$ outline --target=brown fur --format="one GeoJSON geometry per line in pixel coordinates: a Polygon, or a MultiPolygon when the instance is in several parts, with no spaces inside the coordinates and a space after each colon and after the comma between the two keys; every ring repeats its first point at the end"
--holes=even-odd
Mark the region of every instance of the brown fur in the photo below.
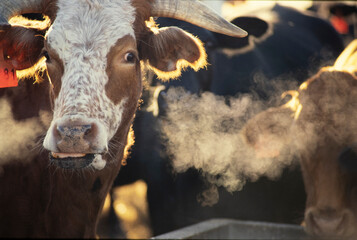
{"type": "Polygon", "coordinates": [[[343,149],[355,143],[357,140],[356,132],[357,126],[355,117],[357,113],[356,107],[357,91],[357,78],[349,73],[328,68],[323,69],[309,81],[308,87],[300,92],[299,98],[303,108],[296,124],[296,148],[300,151],[302,169],[307,193],[307,197],[305,218],[307,231],[313,235],[330,236],[348,236],[352,235],[357,237],[357,232],[354,230],[357,223],[357,210],[353,204],[357,199],[351,196],[357,184],[356,179],[351,178],[351,175],[346,173],[339,164],[338,158],[343,149]],[[340,232],[336,230],[329,230],[321,231],[315,224],[315,219],[325,217],[327,220],[330,216],[341,217],[346,220],[343,224],[345,228],[340,232]],[[301,144],[303,140],[305,144],[301,144]]]}
{"type": "Polygon", "coordinates": [[[159,78],[164,79],[176,78],[181,75],[181,69],[184,69],[189,66],[196,70],[206,66],[206,54],[202,42],[188,33],[176,27],[160,28],[147,39],[147,44],[142,46],[141,51],[142,59],[147,61],[159,78]]]}
{"type": "Polygon", "coordinates": [[[42,7],[42,13],[50,18],[52,23],[55,20],[58,7],[57,6],[57,0],[43,0],[42,7]]]}
{"type": "Polygon", "coordinates": [[[140,58],[141,60],[148,61],[148,64],[153,71],[157,74],[159,78],[165,80],[175,78],[181,75],[181,69],[184,69],[189,66],[196,70],[196,71],[206,66],[206,54],[202,42],[190,34],[176,27],[164,28],[159,29],[155,26],[155,22],[150,18],[151,14],[151,4],[154,0],[132,0],[132,3],[136,10],[137,17],[135,21],[134,26],[140,58]]]}
{"type": "Polygon", "coordinates": [[[8,30],[2,33],[0,31],[0,45],[4,52],[5,59],[18,70],[28,68],[35,64],[39,59],[41,51],[43,47],[43,40],[44,32],[32,29],[28,29],[23,27],[13,27],[8,30]]]}
{"type": "Polygon", "coordinates": [[[106,86],[106,93],[109,98],[116,104],[117,104],[121,101],[123,97],[129,97],[129,103],[131,99],[137,99],[140,97],[142,88],[141,84],[140,67],[136,45],[134,38],[128,35],[117,41],[115,45],[110,51],[107,57],[107,74],[109,78],[109,81],[106,86]],[[125,60],[125,55],[129,52],[134,54],[136,58],[133,63],[127,63],[125,60]]]}
{"type": "Polygon", "coordinates": [[[299,155],[307,196],[305,218],[306,229],[311,235],[325,236],[331,236],[349,239],[355,239],[357,232],[355,227],[357,223],[357,197],[355,193],[357,186],[357,177],[342,169],[338,161],[339,155],[345,148],[357,143],[357,125],[356,121],[357,111],[356,101],[357,97],[357,78],[349,72],[337,71],[332,67],[320,69],[322,70],[300,86],[298,93],[298,100],[302,107],[301,112],[295,120],[290,116],[290,122],[285,122],[287,118],[282,115],[286,109],[287,104],[279,108],[269,109],[250,120],[242,133],[248,144],[258,149],[262,148],[256,144],[270,144],[266,142],[259,142],[255,139],[262,137],[267,139],[265,134],[273,136],[285,146],[293,149],[299,155]],[[336,219],[343,219],[340,226],[330,228],[328,224],[322,229],[324,223],[336,219]],[[280,126],[284,131],[275,131],[275,126],[280,126]],[[315,223],[321,219],[321,226],[315,223]]]}
{"type": "MultiPolygon", "coordinates": [[[[32,28],[32,24],[28,24],[25,26],[15,26],[5,31],[0,32],[0,46],[5,50],[3,55],[9,56],[8,61],[18,70],[30,68],[32,66],[40,59],[40,54],[43,47],[44,41],[44,36],[46,31],[50,25],[44,27],[40,30],[32,28]]],[[[42,5],[42,13],[49,17],[52,23],[54,21],[57,9],[57,0],[43,0],[42,5]]]]}
{"type": "Polygon", "coordinates": [[[74,173],[58,169],[54,166],[50,167],[47,166],[47,154],[43,154],[36,157],[30,165],[23,166],[14,164],[4,168],[4,173],[0,178],[0,187],[3,193],[0,198],[0,206],[6,206],[0,213],[1,219],[0,237],[30,237],[65,238],[69,237],[74,238],[94,238],[96,229],[97,220],[101,211],[105,197],[111,186],[113,181],[119,171],[119,166],[112,166],[101,171],[93,172],[84,172],[74,173]]]}
{"type": "MultiPolygon", "coordinates": [[[[352,125],[348,122],[351,118],[351,114],[355,113],[356,106],[355,101],[357,97],[357,78],[350,74],[351,73],[336,71],[331,71],[328,69],[322,69],[319,73],[312,78],[308,80],[309,84],[306,90],[300,90],[299,99],[302,106],[302,110],[296,125],[300,126],[301,133],[313,136],[314,138],[307,139],[304,141],[316,141],[316,137],[322,137],[334,139],[337,142],[346,142],[348,137],[351,133],[345,125],[352,125]],[[308,123],[311,128],[300,124],[308,123]],[[321,132],[322,136],[317,135],[321,132]]],[[[310,144],[309,151],[314,151],[313,147],[316,144],[310,144]]]]}
{"type": "Polygon", "coordinates": [[[134,24],[134,29],[138,43],[139,46],[141,42],[141,41],[145,39],[146,39],[147,35],[148,35],[152,34],[150,30],[146,25],[145,21],[149,21],[151,14],[151,4],[154,0],[131,0],[132,4],[136,10],[136,18],[134,24]]]}
{"type": "Polygon", "coordinates": [[[355,228],[357,221],[356,195],[354,193],[356,186],[356,178],[353,174],[349,174],[340,167],[338,160],[339,154],[344,148],[346,143],[338,142],[332,139],[327,139],[318,145],[312,154],[305,152],[301,153],[300,160],[307,196],[305,214],[305,220],[304,224],[308,233],[312,235],[316,235],[322,237],[339,237],[342,239],[354,239],[357,235],[355,228]],[[315,223],[316,219],[323,218],[327,220],[333,217],[343,218],[342,228],[336,229],[325,229],[321,230],[319,226],[315,223]]]}

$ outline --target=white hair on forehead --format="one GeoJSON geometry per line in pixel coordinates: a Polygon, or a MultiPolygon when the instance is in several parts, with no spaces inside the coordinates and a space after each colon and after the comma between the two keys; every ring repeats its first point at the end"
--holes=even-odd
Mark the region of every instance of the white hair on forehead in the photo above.
{"type": "Polygon", "coordinates": [[[115,44],[117,40],[124,36],[129,34],[135,38],[133,26],[135,19],[135,10],[130,1],[126,0],[115,1],[111,0],[58,0],[58,6],[59,8],[56,19],[48,36],[48,42],[51,47],[55,49],[64,63],[72,59],[75,52],[81,51],[84,55],[93,53],[95,49],[95,53],[100,55],[95,57],[105,58],[111,47],[115,44]]]}

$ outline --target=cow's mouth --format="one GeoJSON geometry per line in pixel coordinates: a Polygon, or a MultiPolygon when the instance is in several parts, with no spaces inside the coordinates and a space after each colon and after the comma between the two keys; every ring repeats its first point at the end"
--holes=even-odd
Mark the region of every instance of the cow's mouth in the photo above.
{"type": "Polygon", "coordinates": [[[71,153],[59,153],[51,152],[49,155],[50,161],[59,167],[63,168],[64,169],[80,169],[92,166],[97,169],[100,170],[106,165],[106,162],[102,159],[102,155],[100,154],[93,154],[71,153]]]}

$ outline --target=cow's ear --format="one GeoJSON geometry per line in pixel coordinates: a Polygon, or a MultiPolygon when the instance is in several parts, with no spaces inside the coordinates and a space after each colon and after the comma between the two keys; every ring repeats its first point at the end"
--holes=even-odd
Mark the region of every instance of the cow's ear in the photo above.
{"type": "Polygon", "coordinates": [[[4,60],[14,67],[14,69],[19,70],[26,69],[32,67],[39,60],[40,56],[44,43],[44,31],[21,27],[11,27],[10,29],[2,32],[0,32],[0,46],[2,50],[3,54],[4,60]]]}
{"type": "Polygon", "coordinates": [[[287,107],[283,106],[278,108],[270,108],[265,111],[258,114],[248,121],[241,131],[242,136],[248,146],[251,146],[255,150],[257,157],[268,158],[278,157],[281,153],[284,148],[288,146],[291,140],[290,135],[290,128],[293,122],[294,116],[294,111],[287,107]]]}
{"type": "Polygon", "coordinates": [[[140,52],[142,60],[147,61],[150,68],[157,74],[159,79],[165,80],[179,77],[181,74],[181,70],[184,70],[188,66],[197,71],[201,68],[205,67],[207,63],[206,60],[207,56],[202,43],[199,39],[177,27],[163,27],[165,28],[156,29],[148,38],[146,44],[141,44],[140,52]]]}

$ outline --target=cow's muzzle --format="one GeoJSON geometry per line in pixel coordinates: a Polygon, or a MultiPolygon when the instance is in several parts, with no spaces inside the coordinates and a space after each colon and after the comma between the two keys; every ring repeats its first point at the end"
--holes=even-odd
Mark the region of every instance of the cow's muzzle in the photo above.
{"type": "Polygon", "coordinates": [[[322,237],[330,237],[344,239],[350,239],[351,236],[356,234],[355,229],[355,223],[353,213],[349,209],[337,210],[331,208],[325,209],[321,209],[314,207],[310,207],[305,213],[306,231],[312,235],[322,237]]]}
{"type": "Polygon", "coordinates": [[[44,147],[51,152],[49,158],[52,163],[64,169],[79,169],[91,166],[99,170],[105,166],[105,162],[102,157],[107,151],[107,141],[105,131],[101,124],[93,120],[85,121],[76,119],[66,118],[54,122],[48,132],[44,142],[44,147]]]}
{"type": "Polygon", "coordinates": [[[84,153],[89,152],[92,150],[90,145],[92,141],[96,134],[96,128],[94,124],[87,124],[85,125],[58,125],[54,133],[59,151],[63,153],[84,153]]]}

